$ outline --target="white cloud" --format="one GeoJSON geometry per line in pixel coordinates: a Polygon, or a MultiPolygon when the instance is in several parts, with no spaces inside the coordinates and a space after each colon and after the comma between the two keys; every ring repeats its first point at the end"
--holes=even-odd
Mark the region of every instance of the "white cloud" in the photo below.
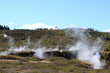
{"type": "Polygon", "coordinates": [[[7,24],[12,25],[16,23],[10,22],[7,24]]]}
{"type": "Polygon", "coordinates": [[[104,31],[109,32],[110,32],[110,29],[107,29],[104,31]]]}
{"type": "Polygon", "coordinates": [[[70,27],[77,27],[79,26],[75,25],[71,24],[70,27]]]}
{"type": "Polygon", "coordinates": [[[72,25],[67,25],[66,28],[79,28],[88,29],[85,27],[81,27],[77,25],[71,24],[72,25]]]}
{"type": "Polygon", "coordinates": [[[86,27],[82,27],[84,29],[88,29],[86,27]]]}
{"type": "Polygon", "coordinates": [[[66,28],[74,28],[72,27],[76,28],[79,26],[72,24],[71,25],[67,25],[66,28]]]}
{"type": "Polygon", "coordinates": [[[46,25],[42,23],[37,23],[35,24],[30,24],[32,25],[27,24],[23,25],[23,29],[31,29],[44,28],[49,28],[47,29],[53,28],[54,30],[55,26],[46,25]]]}

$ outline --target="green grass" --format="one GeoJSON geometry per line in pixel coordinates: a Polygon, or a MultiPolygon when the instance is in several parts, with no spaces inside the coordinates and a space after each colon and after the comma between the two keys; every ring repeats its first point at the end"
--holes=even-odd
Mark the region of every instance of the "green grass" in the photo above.
{"type": "Polygon", "coordinates": [[[82,66],[82,62],[79,61],[74,59],[70,60],[68,60],[64,58],[59,57],[55,57],[53,58],[45,59],[52,62],[50,63],[42,63],[38,61],[37,63],[26,61],[28,62],[20,61],[0,61],[0,72],[9,72],[14,73],[12,72],[17,73],[18,71],[18,73],[22,72],[31,73],[61,73],[59,72],[64,73],[109,73],[110,71],[109,69],[107,70],[108,69],[96,70],[90,68],[86,68],[83,64],[82,66]]]}
{"type": "MultiPolygon", "coordinates": [[[[65,51],[61,54],[55,53],[56,56],[45,59],[46,61],[50,61],[52,63],[42,63],[38,61],[42,61],[43,60],[32,56],[32,53],[28,51],[29,52],[25,51],[21,52],[18,52],[19,55],[18,56],[12,55],[0,56],[0,60],[2,59],[9,60],[19,60],[17,61],[0,61],[0,68],[0,72],[5,73],[19,73],[23,72],[28,73],[109,73],[110,71],[109,69],[95,70],[89,67],[90,65],[91,64],[80,62],[80,61],[76,59],[73,59],[69,60],[65,58],[70,56],[66,54],[70,54],[70,52],[65,51]],[[32,63],[28,61],[35,61],[39,63],[32,63]],[[63,57],[60,56],[62,55],[63,57]]],[[[65,49],[66,45],[67,44],[74,45],[77,41],[79,39],[75,38],[71,39],[71,37],[72,31],[67,32],[67,34],[65,34],[65,30],[59,30],[61,29],[55,30],[50,30],[44,29],[46,30],[40,29],[38,30],[4,30],[0,30],[0,34],[4,34],[4,33],[13,38],[14,38],[14,43],[16,47],[18,47],[26,45],[28,37],[29,38],[30,38],[31,43],[28,48],[37,48],[39,45],[44,46],[48,48],[50,48],[48,47],[54,48],[59,45],[60,50],[61,49],[65,49]],[[37,44],[38,46],[33,46],[37,44]]],[[[88,38],[92,41],[90,42],[94,42],[97,38],[97,37],[101,37],[105,42],[103,48],[101,49],[104,49],[104,53],[103,56],[101,60],[106,59],[108,65],[110,65],[110,33],[100,32],[92,30],[88,30],[87,33],[90,33],[92,37],[88,38]]],[[[8,39],[3,37],[4,36],[0,36],[0,52],[8,50],[10,47],[8,41],[8,39]]]]}
{"type": "Polygon", "coordinates": [[[37,57],[25,57],[26,60],[31,61],[41,61],[43,60],[37,57]]]}
{"type": "Polygon", "coordinates": [[[19,56],[9,55],[4,55],[6,56],[0,55],[0,59],[5,59],[18,60],[23,59],[23,58],[19,56]]]}

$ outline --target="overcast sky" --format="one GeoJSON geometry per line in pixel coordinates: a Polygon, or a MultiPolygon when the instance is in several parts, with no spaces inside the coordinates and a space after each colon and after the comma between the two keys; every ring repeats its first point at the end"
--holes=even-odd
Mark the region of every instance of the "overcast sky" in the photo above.
{"type": "Polygon", "coordinates": [[[0,0],[0,24],[3,25],[7,25],[12,29],[16,28],[17,29],[26,29],[43,28],[55,28],[53,27],[57,26],[62,29],[63,28],[68,28],[72,27],[79,28],[94,28],[96,30],[102,31],[106,31],[110,32],[110,0],[0,0]]]}

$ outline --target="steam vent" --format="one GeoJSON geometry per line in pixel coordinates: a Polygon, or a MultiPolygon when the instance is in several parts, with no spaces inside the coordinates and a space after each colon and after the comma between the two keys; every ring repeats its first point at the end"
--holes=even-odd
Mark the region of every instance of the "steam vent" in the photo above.
{"type": "Polygon", "coordinates": [[[90,28],[88,29],[77,28],[71,29],[52,29],[40,28],[38,29],[32,30],[24,29],[4,30],[0,30],[0,72],[3,73],[110,73],[110,33],[104,32],[100,32],[96,30],[90,28]]]}
{"type": "MultiPolygon", "coordinates": [[[[61,51],[63,52],[57,51],[47,51],[42,54],[47,58],[52,57],[63,57],[70,60],[71,59],[76,59],[76,54],[73,55],[71,51],[61,51]]],[[[14,55],[24,57],[30,57],[34,56],[35,52],[31,51],[23,51],[19,52],[14,52],[7,54],[10,55],[14,55]]]]}

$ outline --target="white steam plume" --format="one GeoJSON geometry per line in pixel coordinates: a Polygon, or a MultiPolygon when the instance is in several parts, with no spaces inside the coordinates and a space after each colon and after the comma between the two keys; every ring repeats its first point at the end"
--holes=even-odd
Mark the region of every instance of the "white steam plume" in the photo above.
{"type": "MultiPolygon", "coordinates": [[[[84,62],[88,62],[93,65],[94,69],[102,69],[104,67],[105,63],[100,61],[100,51],[104,51],[101,49],[103,45],[103,42],[102,41],[99,37],[93,44],[85,34],[85,30],[83,29],[73,29],[73,31],[72,35],[73,39],[76,38],[77,38],[76,44],[74,45],[70,48],[69,47],[69,51],[71,51],[74,53],[72,54],[77,54],[77,59],[79,59],[79,60],[84,62]]],[[[27,40],[27,44],[25,46],[21,46],[18,48],[14,46],[14,41],[10,36],[9,39],[10,49],[7,51],[1,52],[0,54],[2,55],[6,55],[11,52],[24,51],[33,51],[35,52],[34,56],[38,57],[43,59],[48,57],[48,55],[44,52],[49,51],[55,51],[59,50],[59,49],[58,45],[55,49],[48,48],[50,49],[46,49],[46,47],[39,47],[39,45],[37,49],[36,47],[34,48],[29,48],[30,43],[31,45],[30,39],[27,40]]],[[[92,37],[88,34],[86,34],[90,37],[92,37]]],[[[61,51],[62,53],[62,50],[61,51]]]]}
{"type": "Polygon", "coordinates": [[[39,47],[38,48],[34,47],[36,48],[29,48],[29,45],[33,42],[31,42],[29,37],[27,40],[27,44],[25,41],[26,44],[24,46],[16,47],[14,44],[14,39],[11,37],[8,38],[9,40],[10,49],[6,50],[8,51],[0,52],[0,55],[7,55],[12,52],[16,52],[14,53],[18,52],[23,51],[31,51],[35,52],[34,56],[37,57],[41,58],[42,59],[49,57],[50,56],[46,53],[44,52],[49,51],[57,51],[58,50],[58,46],[55,47],[57,48],[51,49],[53,48],[48,48],[48,49],[45,47],[40,47],[41,45],[39,43],[34,45],[39,45],[39,47]]]}
{"type": "Polygon", "coordinates": [[[72,33],[73,38],[76,37],[78,38],[78,40],[76,44],[69,49],[71,51],[74,53],[77,53],[77,59],[79,59],[79,60],[84,62],[88,62],[93,65],[94,69],[102,69],[104,67],[105,63],[100,61],[100,53],[99,55],[100,51],[104,51],[100,48],[102,48],[103,44],[102,40],[99,38],[93,43],[91,43],[87,36],[86,36],[84,32],[86,31],[82,29],[74,29],[73,32],[75,33],[72,33]]]}
{"type": "Polygon", "coordinates": [[[32,50],[36,53],[33,55],[42,59],[47,58],[50,56],[46,53],[44,52],[48,52],[51,51],[49,52],[54,51],[58,51],[59,49],[57,45],[56,48],[52,49],[53,48],[48,48],[48,49],[45,47],[38,47],[35,51],[35,49],[32,50]]]}
{"type": "Polygon", "coordinates": [[[34,50],[35,54],[33,55],[42,59],[46,58],[47,56],[46,57],[45,52],[48,51],[44,48],[46,47],[41,48],[39,47],[38,49],[34,50]]]}
{"type": "Polygon", "coordinates": [[[2,52],[0,52],[0,55],[7,55],[12,52],[27,51],[31,51],[33,49],[27,47],[30,45],[30,38],[27,39],[27,44],[23,46],[17,47],[14,45],[14,39],[13,38],[9,36],[8,39],[9,44],[10,48],[6,51],[2,52]]]}

